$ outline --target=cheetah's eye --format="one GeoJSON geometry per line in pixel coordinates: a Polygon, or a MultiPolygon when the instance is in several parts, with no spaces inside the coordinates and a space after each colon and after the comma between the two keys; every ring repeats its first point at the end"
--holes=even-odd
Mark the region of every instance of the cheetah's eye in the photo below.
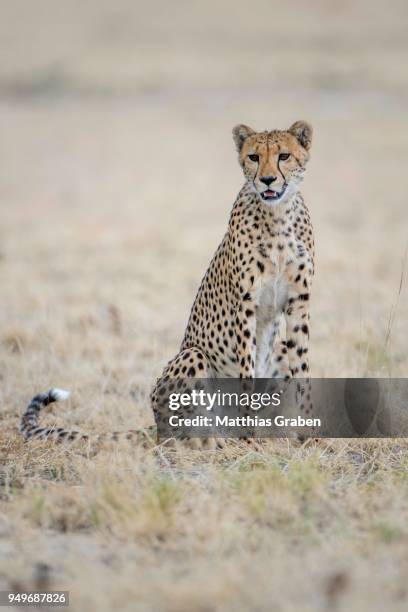
{"type": "Polygon", "coordinates": [[[290,155],[289,153],[281,153],[279,156],[279,161],[284,161],[288,159],[289,159],[290,155]]]}
{"type": "Polygon", "coordinates": [[[249,159],[254,162],[258,162],[259,160],[259,155],[257,154],[252,154],[248,155],[249,159]]]}

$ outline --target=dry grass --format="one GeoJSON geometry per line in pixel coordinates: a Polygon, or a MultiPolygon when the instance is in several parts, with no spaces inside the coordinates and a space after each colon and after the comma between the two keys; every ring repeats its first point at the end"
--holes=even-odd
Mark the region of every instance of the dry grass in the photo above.
{"type": "Polygon", "coordinates": [[[6,4],[0,26],[3,43],[0,65],[1,197],[0,232],[0,398],[1,414],[0,589],[12,586],[70,589],[73,610],[211,611],[216,610],[405,610],[407,606],[408,532],[407,442],[403,441],[334,441],[331,449],[301,448],[282,440],[269,444],[260,452],[250,452],[233,442],[223,452],[205,454],[128,446],[108,447],[89,459],[78,449],[23,444],[17,432],[19,414],[33,393],[55,385],[72,390],[72,401],[55,408],[44,420],[89,431],[134,428],[152,423],[147,394],[166,360],[177,350],[198,282],[225,229],[229,207],[242,182],[229,131],[240,120],[259,128],[284,126],[301,117],[314,123],[316,138],[304,192],[312,212],[317,240],[317,270],[312,303],[312,369],[314,376],[408,375],[408,296],[400,265],[406,251],[408,135],[405,104],[408,94],[406,66],[408,9],[401,0],[386,12],[380,2],[327,3],[223,2],[192,3],[138,2],[58,3],[43,0],[30,6],[17,0],[6,4]]]}
{"type": "Polygon", "coordinates": [[[269,443],[262,452],[249,452],[236,442],[221,453],[199,453],[120,447],[106,449],[90,460],[70,450],[36,444],[28,448],[7,436],[2,450],[10,453],[2,475],[3,536],[8,536],[7,560],[2,563],[3,584],[35,589],[41,564],[47,565],[46,578],[48,587],[70,589],[73,609],[124,610],[203,610],[296,609],[324,610],[337,605],[338,609],[361,610],[405,609],[408,594],[406,587],[408,524],[408,443],[400,441],[332,442],[332,449],[300,448],[283,440],[269,443]]]}

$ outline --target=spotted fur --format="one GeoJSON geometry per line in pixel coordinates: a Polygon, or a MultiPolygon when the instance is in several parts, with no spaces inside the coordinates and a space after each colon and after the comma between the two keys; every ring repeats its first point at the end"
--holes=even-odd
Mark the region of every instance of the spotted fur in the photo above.
{"type": "Polygon", "coordinates": [[[245,181],[232,208],[227,231],[208,268],[195,298],[179,353],[168,363],[152,391],[152,405],[157,423],[162,421],[166,413],[161,397],[172,378],[205,378],[238,377],[242,378],[297,377],[307,378],[305,384],[299,387],[299,409],[310,415],[312,409],[309,377],[309,314],[310,296],[314,266],[314,239],[310,215],[299,189],[309,157],[313,129],[306,122],[298,121],[287,130],[275,130],[258,133],[244,125],[235,126],[233,135],[245,181]]]}
{"type": "MultiPolygon", "coordinates": [[[[255,378],[306,378],[306,383],[298,386],[299,409],[309,415],[312,410],[309,376],[309,307],[314,264],[314,238],[309,212],[299,190],[309,158],[313,128],[307,123],[299,120],[287,130],[257,132],[244,125],[235,126],[233,135],[245,181],[232,208],[227,231],[208,268],[196,295],[179,352],[165,367],[151,394],[152,406],[156,423],[161,424],[167,414],[167,406],[163,399],[171,379],[236,377],[247,379],[255,378]]],[[[62,391],[54,389],[47,393],[38,395],[33,399],[22,417],[21,431],[25,438],[88,439],[88,434],[56,428],[43,428],[38,426],[38,417],[41,407],[62,398],[62,391]]],[[[132,437],[141,435],[134,431],[123,434],[132,437]]],[[[115,440],[120,434],[115,432],[112,436],[115,440]]]]}

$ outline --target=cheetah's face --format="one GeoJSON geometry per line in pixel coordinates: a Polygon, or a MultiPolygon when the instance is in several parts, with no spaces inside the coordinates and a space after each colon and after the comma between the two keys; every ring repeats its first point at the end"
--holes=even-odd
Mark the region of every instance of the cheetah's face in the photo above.
{"type": "Polygon", "coordinates": [[[312,136],[312,127],[304,121],[298,121],[287,130],[276,130],[258,133],[242,124],[235,127],[233,131],[234,140],[239,154],[239,160],[245,176],[254,190],[266,204],[273,206],[286,200],[295,194],[303,177],[308,159],[312,136]]]}

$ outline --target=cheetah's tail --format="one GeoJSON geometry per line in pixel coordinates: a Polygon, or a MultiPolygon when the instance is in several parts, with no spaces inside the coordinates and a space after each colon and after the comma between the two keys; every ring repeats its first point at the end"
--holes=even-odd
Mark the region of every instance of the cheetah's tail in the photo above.
{"type": "Polygon", "coordinates": [[[96,442],[108,439],[116,441],[121,438],[130,439],[136,438],[145,443],[153,441],[155,431],[155,427],[137,430],[130,430],[122,432],[112,432],[108,434],[97,434],[93,435],[73,430],[67,430],[63,428],[50,427],[48,428],[39,426],[38,421],[39,414],[42,408],[52,403],[65,400],[69,397],[70,392],[62,389],[53,388],[48,391],[38,394],[34,396],[22,416],[20,424],[20,431],[26,441],[32,438],[52,440],[59,442],[66,440],[72,442],[79,440],[92,440],[96,442]]]}

